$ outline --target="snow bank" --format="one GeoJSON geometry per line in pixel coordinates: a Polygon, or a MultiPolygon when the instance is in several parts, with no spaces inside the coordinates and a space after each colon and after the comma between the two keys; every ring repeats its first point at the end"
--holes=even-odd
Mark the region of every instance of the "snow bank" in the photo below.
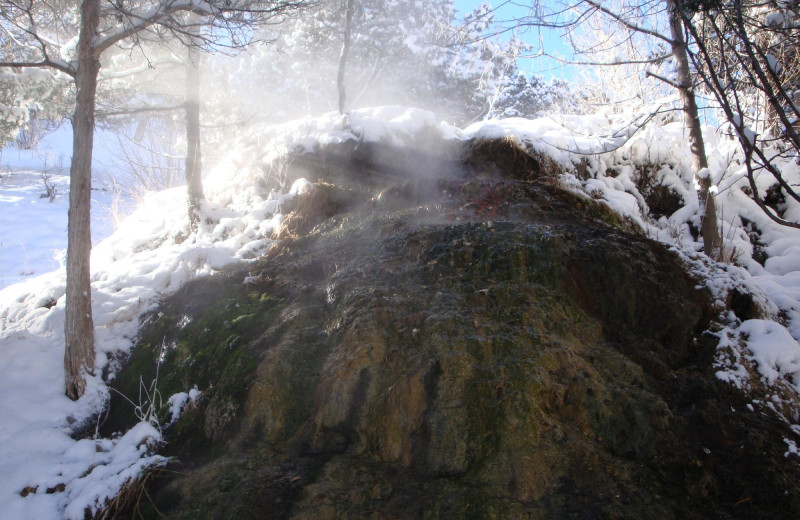
{"type": "Polygon", "coordinates": [[[789,333],[786,328],[771,320],[752,319],[744,321],[738,330],[747,337],[748,358],[757,363],[760,372],[769,384],[774,384],[778,378],[785,378],[793,383],[796,390],[800,393],[800,345],[789,333]]]}

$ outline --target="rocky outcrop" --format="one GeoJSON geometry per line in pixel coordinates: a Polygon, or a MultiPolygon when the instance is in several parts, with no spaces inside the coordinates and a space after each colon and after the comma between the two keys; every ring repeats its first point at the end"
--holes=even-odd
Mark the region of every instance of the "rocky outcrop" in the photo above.
{"type": "MultiPolygon", "coordinates": [[[[195,281],[170,298],[144,324],[137,348],[114,384],[126,395],[135,395],[140,380],[152,381],[159,360],[158,387],[164,396],[198,385],[204,398],[167,429],[165,451],[175,462],[150,481],[147,497],[136,504],[137,514],[175,518],[411,519],[492,518],[794,518],[800,509],[799,468],[784,459],[783,424],[771,416],[746,411],[746,398],[713,377],[714,340],[705,331],[718,310],[672,252],[638,234],[600,203],[565,192],[552,175],[553,164],[496,141],[414,160],[412,153],[396,149],[365,153],[339,146],[305,157],[296,164],[315,181],[315,189],[300,197],[285,223],[281,241],[262,261],[214,278],[195,281]]],[[[113,402],[106,429],[122,429],[131,415],[122,402],[113,402]]]]}

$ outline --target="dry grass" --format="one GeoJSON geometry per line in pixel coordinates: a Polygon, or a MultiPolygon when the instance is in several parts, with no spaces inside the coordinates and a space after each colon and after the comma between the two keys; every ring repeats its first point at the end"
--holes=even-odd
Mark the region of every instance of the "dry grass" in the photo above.
{"type": "Polygon", "coordinates": [[[349,207],[357,202],[359,198],[358,194],[354,191],[320,181],[314,184],[308,192],[300,194],[297,198],[295,208],[286,216],[276,237],[280,239],[301,237],[309,233],[314,227],[335,215],[345,212],[349,207]]]}
{"type": "Polygon", "coordinates": [[[128,481],[114,498],[108,501],[104,508],[93,515],[86,515],[94,520],[111,520],[123,516],[127,518],[137,519],[154,518],[168,518],[158,510],[148,492],[150,485],[164,472],[163,468],[153,468],[147,470],[138,478],[128,481]]]}

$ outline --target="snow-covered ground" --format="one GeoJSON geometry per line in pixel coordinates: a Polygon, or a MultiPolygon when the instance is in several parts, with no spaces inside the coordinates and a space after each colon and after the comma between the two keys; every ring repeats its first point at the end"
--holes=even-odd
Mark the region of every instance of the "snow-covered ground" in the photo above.
{"type": "MultiPolygon", "coordinates": [[[[478,123],[464,130],[440,123],[431,112],[395,107],[383,107],[350,113],[348,131],[337,114],[254,130],[231,146],[231,150],[204,178],[207,200],[199,229],[189,233],[183,189],[176,188],[152,194],[111,234],[110,218],[102,211],[113,203],[100,191],[93,209],[95,246],[92,256],[92,281],[97,357],[86,395],[75,403],[64,397],[63,342],[65,275],[54,256],[65,247],[67,178],[56,175],[56,200],[40,199],[42,162],[34,164],[4,149],[0,164],[11,166],[12,174],[3,171],[0,186],[2,256],[0,260],[5,289],[0,290],[0,490],[0,520],[83,518],[85,509],[95,510],[145,467],[163,461],[152,449],[162,439],[158,426],[145,421],[119,439],[71,438],[103,407],[109,392],[99,375],[108,364],[110,355],[129,350],[141,314],[154,306],[157,299],[193,277],[211,273],[229,264],[255,258],[270,247],[272,232],[281,223],[280,204],[308,187],[299,180],[287,194],[259,190],[257,179],[265,174],[263,165],[298,147],[312,148],[321,143],[357,139],[410,143],[420,131],[437,132],[444,138],[507,137],[523,147],[548,153],[569,169],[582,162],[594,174],[585,181],[570,173],[561,178],[565,185],[607,203],[638,224],[653,237],[672,244],[720,299],[731,288],[745,286],[755,293],[759,303],[772,319],[740,321],[733,315],[723,317],[725,327],[718,332],[726,349],[719,362],[720,377],[748,390],[752,376],[763,379],[775,393],[754,398],[754,406],[771,406],[783,413],[790,428],[799,420],[786,395],[800,391],[800,232],[771,224],[733,183],[740,182],[742,169],[733,162],[733,143],[709,130],[707,134],[712,176],[720,187],[719,200],[729,247],[738,252],[740,267],[716,264],[703,259],[689,226],[697,223],[697,201],[693,191],[686,140],[679,125],[646,128],[627,141],[627,130],[605,115],[527,120],[517,119],[478,123]],[[646,162],[660,165],[656,176],[683,196],[686,207],[657,221],[646,219],[645,202],[634,183],[635,169],[646,162]],[[742,217],[757,225],[770,257],[763,266],[752,259],[753,250],[742,224],[742,217]]],[[[204,389],[186,389],[169,400],[173,413],[204,389]]],[[[800,428],[793,435],[787,426],[787,456],[796,457],[800,428]]],[[[68,133],[50,139],[54,150],[68,145],[68,133]]],[[[787,163],[785,171],[791,182],[800,181],[799,169],[787,163]]],[[[114,174],[101,164],[96,185],[114,174]]],[[[789,204],[786,214],[796,219],[800,209],[789,204]]]]}
{"type": "MultiPolygon", "coordinates": [[[[66,230],[68,203],[70,158],[72,153],[71,126],[67,122],[53,133],[46,136],[34,150],[19,150],[10,145],[0,151],[0,203],[3,209],[0,213],[0,290],[34,276],[51,272],[62,267],[66,246],[66,230]]],[[[113,167],[117,140],[107,132],[101,130],[97,132],[93,165],[94,171],[92,199],[92,235],[94,245],[112,233],[114,219],[113,208],[121,201],[115,200],[114,182],[120,173],[113,167]]]]}

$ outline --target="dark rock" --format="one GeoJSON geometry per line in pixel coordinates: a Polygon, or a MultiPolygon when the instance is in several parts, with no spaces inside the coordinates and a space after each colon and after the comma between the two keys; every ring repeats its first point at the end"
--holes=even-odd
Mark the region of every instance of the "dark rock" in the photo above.
{"type": "MultiPolygon", "coordinates": [[[[471,151],[469,169],[418,168],[404,182],[398,174],[414,160],[396,161],[392,173],[364,184],[362,173],[376,167],[368,163],[353,181],[343,167],[298,203],[291,232],[266,258],[245,268],[260,274],[258,283],[242,286],[245,270],[191,283],[167,301],[142,330],[138,346],[116,383],[124,394],[154,377],[157,356],[163,357],[158,383],[163,396],[198,385],[205,398],[167,431],[166,453],[175,457],[172,469],[155,480],[137,514],[175,518],[430,518],[795,518],[800,506],[800,470],[784,458],[783,423],[774,417],[746,411],[744,395],[714,378],[712,337],[703,334],[715,315],[711,299],[686,272],[676,255],[637,234],[601,204],[566,192],[530,157],[501,156],[477,178],[478,158],[494,149],[485,143],[471,151]],[[525,172],[497,172],[509,163],[525,172]]],[[[107,430],[125,428],[124,413],[111,414],[107,430]]],[[[326,153],[358,164],[343,147],[326,153]]],[[[321,160],[312,155],[303,160],[306,170],[321,160]]],[[[376,156],[399,157],[405,153],[395,149],[376,156]]],[[[738,296],[737,305],[747,314],[746,298],[738,296]]]]}

